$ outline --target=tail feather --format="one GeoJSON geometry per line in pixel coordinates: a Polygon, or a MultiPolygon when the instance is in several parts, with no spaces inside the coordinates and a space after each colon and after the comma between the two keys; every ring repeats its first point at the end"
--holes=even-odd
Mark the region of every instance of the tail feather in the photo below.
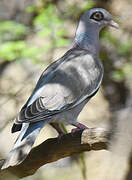
{"type": "Polygon", "coordinates": [[[12,149],[8,155],[8,156],[3,165],[1,169],[4,169],[9,167],[10,166],[14,166],[19,164],[24,161],[24,160],[27,156],[31,150],[32,147],[34,143],[36,138],[40,131],[44,126],[46,123],[46,121],[42,121],[38,122],[29,124],[28,123],[24,123],[21,131],[20,134],[17,139],[12,149]]]}
{"type": "Polygon", "coordinates": [[[12,128],[11,131],[13,133],[14,133],[21,130],[22,126],[22,124],[16,124],[14,123],[12,128]]]}

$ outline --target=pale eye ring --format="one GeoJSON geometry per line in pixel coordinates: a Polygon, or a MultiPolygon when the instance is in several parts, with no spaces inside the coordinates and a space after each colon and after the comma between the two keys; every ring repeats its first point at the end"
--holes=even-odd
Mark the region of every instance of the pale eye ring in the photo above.
{"type": "Polygon", "coordinates": [[[93,13],[90,18],[96,20],[96,21],[100,21],[104,19],[104,16],[102,12],[98,11],[98,12],[93,13]]]}

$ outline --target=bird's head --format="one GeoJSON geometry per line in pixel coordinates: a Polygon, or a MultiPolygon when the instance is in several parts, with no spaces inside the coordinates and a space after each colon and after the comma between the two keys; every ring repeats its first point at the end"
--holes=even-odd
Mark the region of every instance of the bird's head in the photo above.
{"type": "Polygon", "coordinates": [[[92,26],[92,25],[97,27],[95,28],[99,27],[99,29],[100,29],[106,26],[111,26],[115,28],[119,28],[118,24],[113,20],[112,16],[109,12],[102,8],[95,8],[91,9],[87,11],[82,15],[81,20],[82,21],[83,21],[87,24],[92,26]]]}
{"type": "Polygon", "coordinates": [[[76,32],[74,43],[74,48],[76,45],[84,49],[90,49],[88,50],[95,54],[98,54],[99,50],[99,33],[102,28],[106,26],[111,26],[115,28],[117,28],[119,27],[117,23],[113,20],[112,16],[109,12],[102,8],[94,8],[87,11],[81,16],[76,32]]]}

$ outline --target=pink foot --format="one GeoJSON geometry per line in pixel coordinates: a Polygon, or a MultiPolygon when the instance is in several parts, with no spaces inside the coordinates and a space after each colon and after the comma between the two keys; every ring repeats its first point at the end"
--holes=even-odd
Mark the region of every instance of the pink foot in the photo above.
{"type": "Polygon", "coordinates": [[[78,127],[73,129],[72,129],[71,133],[73,133],[82,129],[88,129],[88,127],[80,123],[76,123],[71,125],[78,127]]]}
{"type": "Polygon", "coordinates": [[[55,128],[59,135],[58,134],[58,139],[62,139],[60,138],[65,135],[65,132],[60,128],[59,124],[55,123],[50,123],[50,125],[54,128],[55,128]]]}
{"type": "Polygon", "coordinates": [[[74,128],[71,130],[71,134],[72,133],[76,132],[80,130],[80,128],[74,128]]]}

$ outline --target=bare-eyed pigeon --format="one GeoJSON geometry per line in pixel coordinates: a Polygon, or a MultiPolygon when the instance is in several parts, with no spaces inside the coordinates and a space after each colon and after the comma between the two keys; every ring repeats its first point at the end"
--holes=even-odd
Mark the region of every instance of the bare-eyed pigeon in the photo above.
{"type": "Polygon", "coordinates": [[[73,47],[69,50],[59,59],[50,65],[42,74],[35,88],[27,102],[22,108],[15,120],[12,128],[12,132],[21,131],[13,147],[4,163],[2,169],[12,166],[20,164],[26,157],[29,153],[34,143],[36,138],[40,131],[45,125],[45,124],[50,123],[61,135],[62,131],[59,126],[59,123],[70,124],[79,128],[85,128],[87,127],[77,122],[77,119],[79,114],[85,105],[90,99],[91,97],[95,95],[99,88],[103,77],[103,66],[99,58],[99,33],[102,28],[106,26],[112,26],[118,29],[118,24],[114,22],[110,13],[104,9],[100,8],[94,8],[87,11],[81,16],[77,29],[74,42],[73,47]]]}

